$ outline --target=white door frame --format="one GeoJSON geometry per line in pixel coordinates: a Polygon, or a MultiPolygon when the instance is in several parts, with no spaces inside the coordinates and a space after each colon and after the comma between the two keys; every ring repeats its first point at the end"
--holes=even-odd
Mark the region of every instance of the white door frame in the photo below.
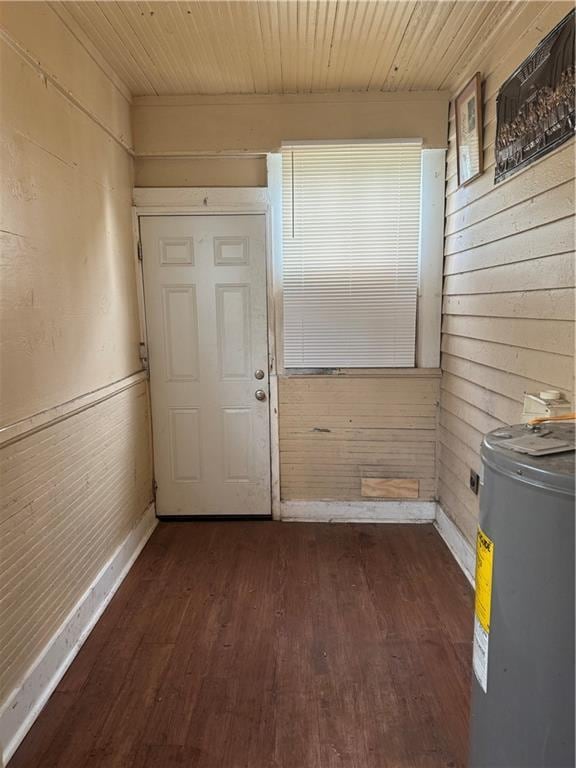
{"type": "Polygon", "coordinates": [[[140,329],[141,340],[147,347],[143,276],[139,254],[139,218],[144,216],[173,215],[261,214],[265,216],[266,239],[265,248],[266,258],[268,337],[269,396],[271,468],[271,503],[273,520],[280,520],[280,481],[277,362],[276,347],[274,286],[275,282],[272,231],[272,208],[267,188],[234,188],[135,188],[133,192],[133,223],[140,329]]]}

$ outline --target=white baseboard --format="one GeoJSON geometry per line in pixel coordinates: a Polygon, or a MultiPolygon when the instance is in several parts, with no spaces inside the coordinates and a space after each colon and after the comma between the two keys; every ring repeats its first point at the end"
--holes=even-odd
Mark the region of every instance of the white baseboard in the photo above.
{"type": "Polygon", "coordinates": [[[150,504],[137,526],[133,529],[98,574],[89,588],[77,603],[43,652],[26,675],[22,684],[13,692],[0,711],[0,765],[7,763],[25,736],[73,660],[84,642],[123,580],[157,524],[154,504],[150,504]]]}
{"type": "Polygon", "coordinates": [[[359,523],[363,522],[380,523],[429,523],[435,521],[435,512],[436,502],[429,501],[327,501],[281,501],[281,520],[289,522],[350,522],[359,523]]]}
{"type": "Polygon", "coordinates": [[[473,547],[464,536],[456,525],[451,519],[443,510],[439,504],[437,504],[435,526],[473,588],[475,585],[475,553],[473,547]]]}

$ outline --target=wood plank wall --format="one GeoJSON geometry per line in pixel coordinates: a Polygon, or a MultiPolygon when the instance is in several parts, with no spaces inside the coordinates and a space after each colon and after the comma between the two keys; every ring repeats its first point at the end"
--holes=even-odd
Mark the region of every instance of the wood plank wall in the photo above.
{"type": "Polygon", "coordinates": [[[10,695],[104,565],[139,520],[150,502],[152,479],[147,384],[142,382],[99,404],[0,449],[0,476],[3,490],[0,508],[0,634],[2,649],[0,656],[0,705],[10,695]]]}
{"type": "Polygon", "coordinates": [[[405,374],[378,376],[308,376],[284,377],[280,379],[279,396],[281,496],[283,500],[362,500],[361,481],[363,477],[418,479],[420,499],[433,499],[435,495],[435,455],[437,404],[439,396],[439,375],[414,371],[405,374]]]}
{"type": "Polygon", "coordinates": [[[105,73],[47,3],[0,2],[0,57],[2,76],[0,99],[0,161],[1,175],[0,233],[2,280],[0,332],[2,407],[0,423],[5,425],[67,401],[134,373],[141,367],[138,352],[139,335],[131,209],[133,164],[130,152],[130,100],[111,75],[105,73]]]}
{"type": "MultiPolygon", "coordinates": [[[[514,25],[501,31],[489,53],[479,63],[484,82],[484,175],[467,186],[457,189],[454,116],[450,116],[450,147],[448,152],[442,348],[442,385],[439,436],[439,498],[442,506],[471,542],[475,534],[478,512],[478,498],[469,488],[469,469],[480,470],[479,450],[483,434],[505,423],[519,422],[524,392],[555,388],[571,396],[574,390],[574,146],[573,140],[542,160],[495,187],[494,182],[495,99],[500,86],[546,34],[572,8],[569,3],[528,3],[514,19],[514,25]]],[[[475,70],[471,71],[463,79],[463,85],[475,70]]]]}
{"type": "Polygon", "coordinates": [[[0,3],[0,52],[2,73],[0,154],[2,305],[0,328],[2,425],[29,425],[28,419],[40,412],[54,414],[56,419],[21,440],[0,448],[0,709],[18,687],[86,589],[144,514],[151,499],[152,483],[147,384],[142,383],[63,421],[57,421],[61,405],[125,379],[141,368],[138,352],[139,336],[131,214],[132,179],[129,98],[114,76],[61,20],[54,6],[43,3],[6,3],[0,3]]]}

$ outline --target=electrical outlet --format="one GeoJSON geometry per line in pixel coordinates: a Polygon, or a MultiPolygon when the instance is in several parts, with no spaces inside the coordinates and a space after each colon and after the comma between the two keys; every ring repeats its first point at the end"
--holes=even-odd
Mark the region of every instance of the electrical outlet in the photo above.
{"type": "Polygon", "coordinates": [[[479,491],[479,475],[474,470],[470,470],[470,478],[469,482],[470,488],[474,494],[478,495],[479,491]]]}

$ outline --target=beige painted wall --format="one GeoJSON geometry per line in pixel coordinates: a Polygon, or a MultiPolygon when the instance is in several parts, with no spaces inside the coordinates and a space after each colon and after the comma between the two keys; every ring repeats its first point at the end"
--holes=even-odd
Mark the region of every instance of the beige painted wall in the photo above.
{"type": "MultiPolygon", "coordinates": [[[[137,97],[133,109],[137,186],[267,186],[265,158],[257,159],[248,153],[278,150],[283,140],[402,138],[423,138],[427,147],[445,147],[448,127],[448,101],[446,93],[374,94],[351,93],[307,96],[137,97]],[[227,157],[225,153],[247,151],[246,157],[227,157]]],[[[436,491],[436,405],[439,395],[439,377],[414,377],[411,373],[391,376],[336,377],[326,376],[281,378],[279,397],[281,481],[281,495],[284,500],[310,499],[362,500],[361,477],[416,478],[419,482],[419,499],[433,499],[436,491]]]]}
{"type": "Polygon", "coordinates": [[[212,97],[198,96],[136,97],[132,111],[136,154],[136,186],[146,187],[189,186],[207,187],[224,186],[267,186],[265,155],[253,155],[277,150],[286,140],[400,138],[423,138],[427,147],[446,147],[448,100],[444,93],[382,94],[340,93],[328,95],[272,96],[238,96],[212,97]]]}
{"type": "Polygon", "coordinates": [[[422,138],[425,147],[446,147],[448,94],[444,92],[409,93],[346,93],[282,96],[193,96],[135,97],[132,111],[135,148],[138,156],[180,156],[189,153],[210,153],[226,151],[247,152],[264,152],[278,150],[283,141],[406,138],[422,138]]]}
{"type": "Polygon", "coordinates": [[[367,500],[362,494],[362,478],[411,479],[418,481],[418,499],[434,500],[436,488],[435,469],[437,406],[439,397],[440,371],[414,369],[404,373],[389,371],[380,375],[318,376],[281,377],[279,389],[280,456],[281,494],[283,500],[367,500]]]}
{"type": "Polygon", "coordinates": [[[102,568],[133,528],[137,526],[151,499],[150,437],[147,384],[141,382],[93,407],[64,420],[52,422],[39,432],[27,436],[0,449],[0,474],[3,491],[0,508],[0,708],[18,689],[26,675],[102,568]]]}
{"type": "Polygon", "coordinates": [[[172,158],[135,158],[135,187],[198,187],[202,188],[219,187],[267,187],[267,174],[266,157],[247,155],[243,157],[194,157],[172,158]]]}
{"type": "Polygon", "coordinates": [[[129,150],[129,101],[115,78],[67,28],[52,7],[42,3],[0,3],[1,130],[0,154],[1,238],[1,424],[8,428],[0,433],[0,710],[8,698],[11,705],[25,676],[94,578],[139,521],[151,499],[151,462],[147,385],[143,381],[63,421],[59,405],[128,376],[141,368],[138,353],[139,334],[131,221],[132,161],[129,150]],[[41,411],[42,426],[25,436],[16,436],[41,411]],[[17,437],[4,443],[7,434],[17,437]]]}
{"type": "MultiPolygon", "coordinates": [[[[267,97],[136,97],[133,109],[137,186],[267,186],[265,158],[218,156],[214,154],[238,151],[264,152],[278,149],[283,140],[423,137],[427,146],[446,146],[448,105],[446,94],[339,94],[327,96],[267,97]],[[213,153],[206,157],[185,157],[199,152],[213,153]]],[[[282,377],[279,395],[281,482],[281,495],[284,500],[308,499],[362,500],[361,482],[362,476],[418,478],[420,499],[432,499],[435,493],[436,405],[439,395],[439,379],[396,375],[392,377],[282,377]],[[404,455],[398,463],[398,450],[404,455]]]]}
{"type": "Polygon", "coordinates": [[[1,171],[2,303],[0,350],[1,358],[2,424],[11,423],[139,370],[137,308],[131,222],[132,158],[124,147],[129,137],[129,102],[47,4],[0,3],[0,22],[5,33],[0,43],[2,87],[0,98],[1,125],[0,164],[1,171]],[[31,62],[42,61],[41,68],[31,62]]]}
{"type": "Polygon", "coordinates": [[[483,434],[503,424],[520,421],[524,391],[537,392],[545,388],[558,388],[571,396],[574,389],[574,141],[569,142],[552,154],[495,187],[494,183],[495,98],[499,87],[554,25],[571,9],[570,3],[527,4],[514,19],[514,29],[505,28],[482,63],[485,107],[484,126],[484,174],[468,186],[457,189],[453,115],[451,121],[447,177],[443,338],[439,463],[439,498],[444,509],[472,542],[478,517],[478,498],[469,489],[469,470],[480,470],[479,449],[483,434]]]}

